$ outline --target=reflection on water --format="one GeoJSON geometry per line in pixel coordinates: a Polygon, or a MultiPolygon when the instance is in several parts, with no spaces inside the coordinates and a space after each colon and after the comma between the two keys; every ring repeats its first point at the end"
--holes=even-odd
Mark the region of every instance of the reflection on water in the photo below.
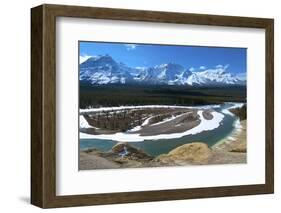
{"type": "MultiPolygon", "coordinates": [[[[222,139],[229,135],[234,129],[233,124],[237,118],[227,114],[224,114],[225,116],[219,127],[215,129],[210,131],[206,131],[193,135],[188,135],[181,138],[176,139],[146,140],[148,141],[130,143],[132,145],[138,147],[145,151],[147,153],[153,156],[156,156],[160,154],[167,153],[173,149],[181,145],[193,142],[203,142],[211,146],[222,139]]],[[[80,149],[96,148],[102,151],[109,151],[117,142],[112,140],[90,139],[80,139],[80,149]]],[[[231,104],[224,104],[219,108],[215,108],[216,111],[220,112],[224,109],[229,107],[231,104]]]]}

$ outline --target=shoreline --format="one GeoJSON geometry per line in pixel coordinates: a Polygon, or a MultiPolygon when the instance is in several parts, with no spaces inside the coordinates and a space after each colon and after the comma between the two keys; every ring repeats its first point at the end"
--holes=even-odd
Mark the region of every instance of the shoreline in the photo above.
{"type": "MultiPolygon", "coordinates": [[[[221,144],[225,143],[226,140],[230,140],[234,137],[241,131],[241,127],[235,127],[234,125],[234,128],[228,135],[221,139],[211,146],[211,148],[217,146],[221,145],[221,144]]],[[[236,122],[238,120],[240,124],[240,122],[238,118],[236,121],[233,122],[236,122]]]]}
{"type": "MultiPolygon", "coordinates": [[[[226,164],[240,164],[247,163],[247,154],[246,147],[241,146],[247,140],[240,140],[243,135],[244,126],[242,131],[236,131],[235,139],[229,143],[229,138],[216,146],[209,147],[205,142],[194,142],[182,145],[173,149],[169,152],[165,154],[161,154],[156,156],[152,156],[148,154],[141,149],[134,146],[127,142],[120,142],[115,145],[108,151],[100,151],[96,149],[87,149],[79,151],[79,170],[106,169],[131,168],[178,166],[205,165],[226,164]]],[[[242,121],[242,125],[246,124],[246,121],[242,121]]]]}
{"type": "Polygon", "coordinates": [[[239,126],[234,129],[230,134],[216,143],[212,146],[211,145],[211,149],[216,150],[222,150],[234,152],[239,152],[246,153],[247,151],[247,143],[246,139],[247,125],[247,120],[239,121],[239,119],[238,118],[239,124],[239,126]]]}
{"type": "MultiPolygon", "coordinates": [[[[233,124],[234,129],[225,137],[216,142],[215,144],[211,146],[211,148],[222,145],[224,143],[225,143],[230,140],[235,140],[239,139],[239,133],[244,129],[242,128],[246,128],[246,124],[242,125],[240,119],[235,114],[230,111],[231,109],[240,108],[243,106],[243,103],[233,103],[233,106],[226,108],[228,109],[224,109],[223,108],[222,113],[225,114],[235,117],[233,116],[237,117],[233,124]]],[[[246,120],[245,121],[246,123],[246,120]]]]}

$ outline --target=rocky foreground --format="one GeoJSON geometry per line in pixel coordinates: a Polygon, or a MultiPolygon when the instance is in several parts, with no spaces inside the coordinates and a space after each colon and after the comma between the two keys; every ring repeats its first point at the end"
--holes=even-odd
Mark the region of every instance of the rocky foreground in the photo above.
{"type": "Polygon", "coordinates": [[[229,137],[218,143],[212,147],[208,147],[208,145],[202,142],[194,142],[180,146],[170,151],[169,153],[160,155],[156,157],[151,156],[139,149],[125,142],[121,142],[112,147],[112,149],[108,152],[104,152],[94,149],[80,151],[79,169],[82,170],[103,169],[126,168],[154,167],[169,166],[174,166],[199,165],[222,164],[227,164],[246,163],[246,154],[247,150],[246,143],[246,120],[241,122],[242,128],[236,131],[229,137]]]}

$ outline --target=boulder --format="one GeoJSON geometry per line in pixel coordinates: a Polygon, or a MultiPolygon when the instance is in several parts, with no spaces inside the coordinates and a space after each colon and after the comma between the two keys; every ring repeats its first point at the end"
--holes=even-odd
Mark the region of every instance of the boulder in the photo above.
{"type": "Polygon", "coordinates": [[[212,151],[211,150],[208,146],[207,144],[200,142],[193,142],[195,143],[186,144],[178,147],[174,149],[167,154],[164,154],[157,157],[157,160],[166,163],[178,165],[195,164],[206,164],[212,155],[212,151]]]}
{"type": "Polygon", "coordinates": [[[153,158],[140,149],[137,148],[131,145],[127,142],[120,142],[113,146],[112,148],[112,152],[119,155],[124,157],[125,158],[135,160],[150,160],[153,158]]]}

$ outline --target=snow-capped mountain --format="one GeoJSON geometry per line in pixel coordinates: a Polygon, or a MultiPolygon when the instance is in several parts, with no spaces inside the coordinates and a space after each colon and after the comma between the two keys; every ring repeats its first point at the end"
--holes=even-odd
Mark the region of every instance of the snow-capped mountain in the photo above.
{"type": "Polygon", "coordinates": [[[139,75],[137,75],[134,79],[137,81],[154,84],[167,84],[172,85],[177,84],[177,83],[182,77],[182,75],[186,73],[184,67],[181,67],[183,66],[176,64],[171,63],[167,64],[164,64],[150,68],[140,70],[139,75]]]}
{"type": "Polygon", "coordinates": [[[153,67],[143,67],[131,68],[122,63],[119,63],[112,59],[108,54],[104,56],[98,56],[92,57],[80,64],[80,81],[87,82],[91,84],[114,84],[112,83],[120,84],[133,83],[156,84],[179,85],[195,85],[199,86],[222,85],[242,85],[246,83],[246,81],[226,71],[227,67],[225,66],[218,66],[213,69],[207,69],[199,71],[191,71],[178,64],[171,63],[158,65],[153,67]]]}
{"type": "Polygon", "coordinates": [[[222,67],[221,68],[211,69],[199,72],[193,72],[188,78],[186,82],[187,84],[192,85],[224,85],[222,84],[230,85],[242,84],[246,83],[240,80],[235,76],[230,73],[228,73],[224,70],[226,69],[222,67]]]}
{"type": "Polygon", "coordinates": [[[118,63],[112,59],[109,55],[104,55],[106,56],[102,56],[92,57],[87,60],[81,64],[80,65],[80,81],[87,82],[93,84],[98,84],[119,83],[124,84],[132,81],[133,77],[130,73],[131,70],[132,69],[121,63],[118,63]]]}

